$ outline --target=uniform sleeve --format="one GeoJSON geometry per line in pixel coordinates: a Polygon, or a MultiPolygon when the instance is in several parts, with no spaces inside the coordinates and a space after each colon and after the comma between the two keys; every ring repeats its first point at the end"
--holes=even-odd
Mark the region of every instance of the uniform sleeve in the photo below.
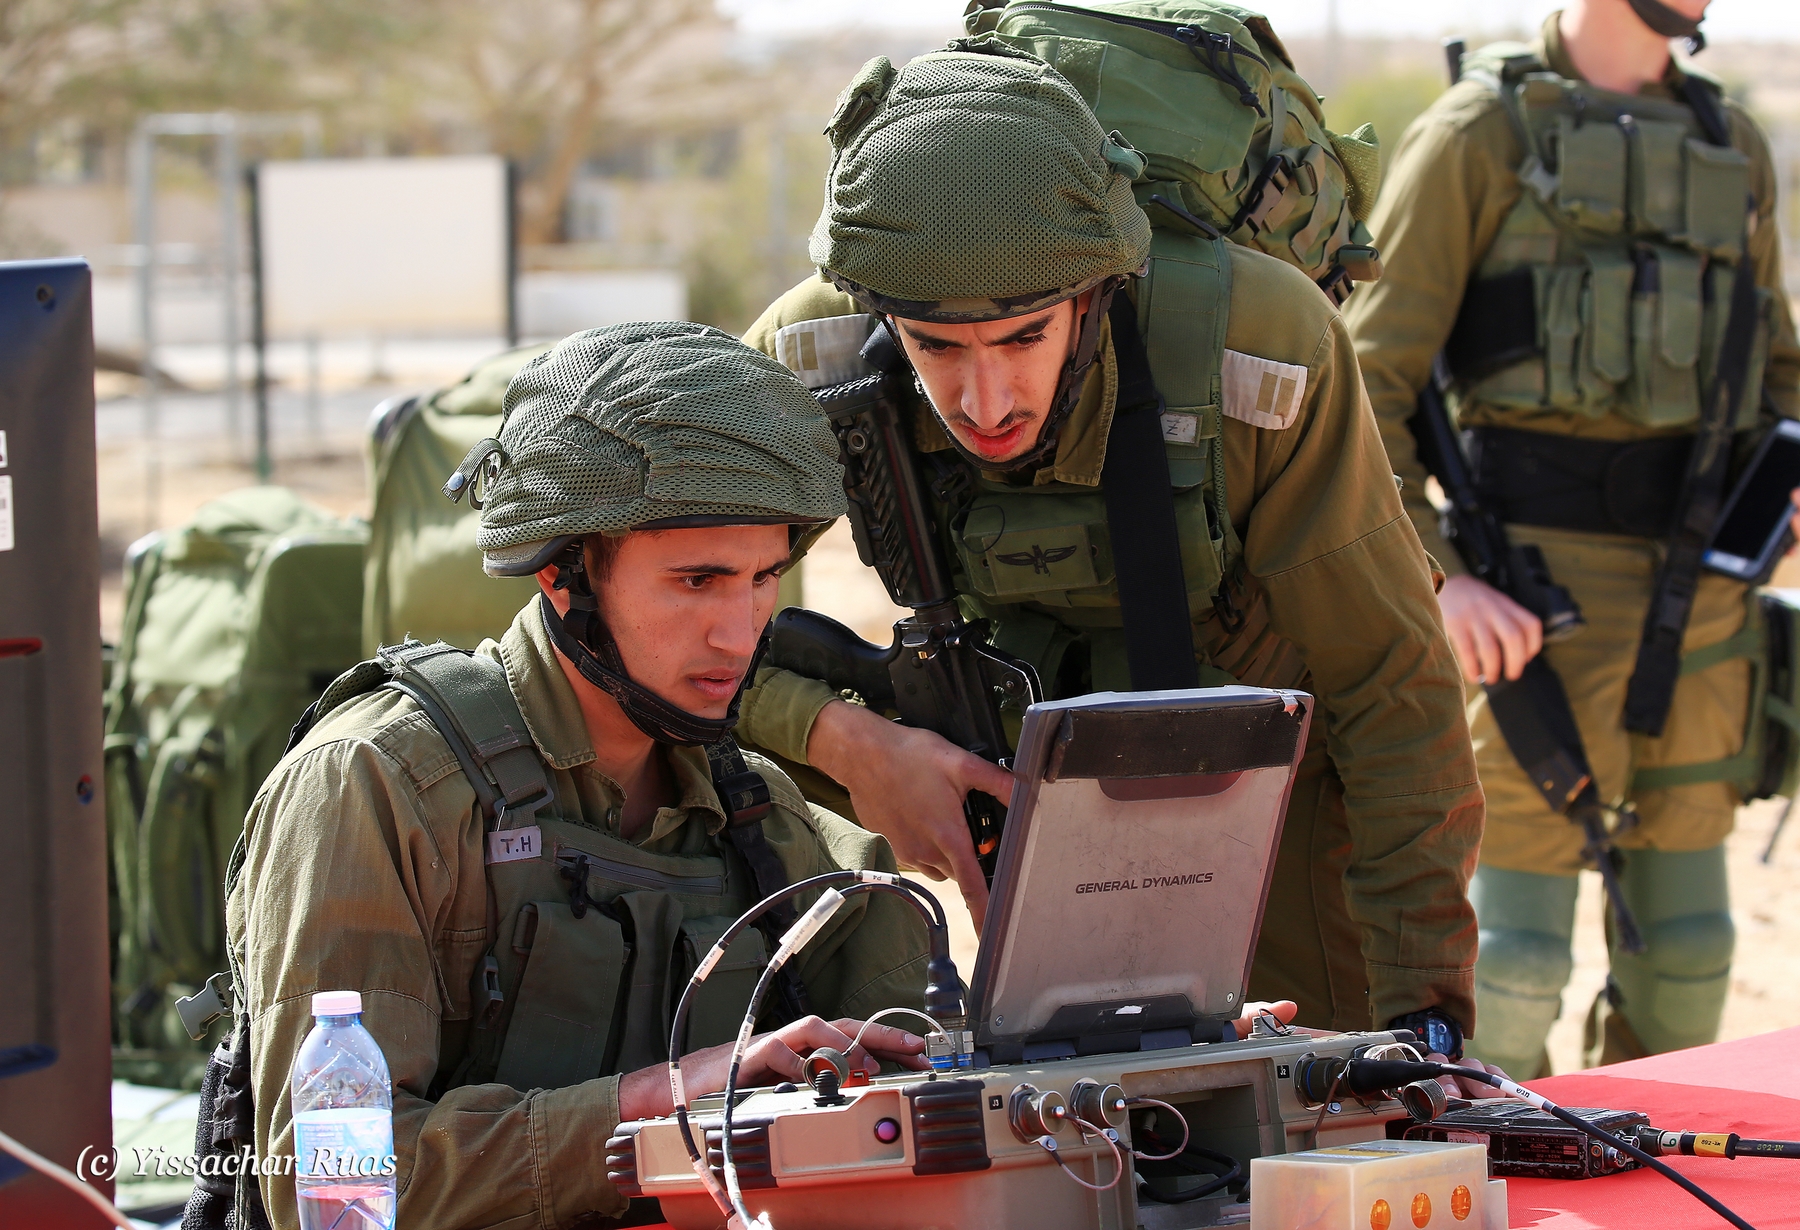
{"type": "Polygon", "coordinates": [[[811,728],[819,713],[836,695],[825,683],[784,669],[765,667],[758,671],[754,686],[746,691],[741,705],[738,732],[744,741],[801,765],[808,765],[806,751],[811,728]]]}
{"type": "Polygon", "coordinates": [[[1751,187],[1756,209],[1748,247],[1756,266],[1758,285],[1771,293],[1769,354],[1764,376],[1764,387],[1779,414],[1791,418],[1800,418],[1800,348],[1785,287],[1778,218],[1778,180],[1765,134],[1748,115],[1733,107],[1734,143],[1749,154],[1751,161],[1751,187]]]}
{"type": "MultiPolygon", "coordinates": [[[[450,948],[486,946],[485,927],[459,929],[450,915],[458,876],[469,872],[466,852],[442,847],[425,819],[426,803],[398,764],[366,740],[325,742],[286,764],[260,795],[247,819],[247,859],[230,903],[252,1018],[252,1073],[258,1156],[291,1157],[294,1145],[288,1083],[292,1059],[311,1024],[310,996],[318,990],[355,989],[363,993],[364,1022],[382,1049],[392,1078],[400,1224],[453,1228],[507,1224],[566,1225],[590,1213],[618,1215],[627,1201],[605,1180],[604,1145],[618,1121],[618,1078],[597,1079],[559,1090],[523,1092],[495,1084],[462,1087],[435,1097],[443,1005],[451,1001],[442,973],[450,948]]],[[[273,1225],[284,1230],[298,1225],[294,1181],[284,1174],[262,1177],[263,1198],[273,1225]]],[[[427,790],[469,790],[454,769],[427,790]]]]}
{"type": "MultiPolygon", "coordinates": [[[[743,701],[738,729],[745,741],[800,765],[808,765],[806,749],[813,721],[835,695],[825,683],[784,670],[763,667],[743,701]]],[[[785,326],[802,321],[841,316],[864,310],[820,275],[813,275],[789,290],[768,307],[743,335],[745,343],[777,359],[774,335],[785,326]]]]}
{"type": "Polygon", "coordinates": [[[1384,173],[1380,195],[1369,223],[1382,257],[1383,277],[1357,288],[1344,309],[1392,471],[1402,479],[1404,506],[1425,548],[1451,576],[1465,572],[1459,556],[1439,532],[1436,512],[1425,494],[1426,473],[1406,424],[1436,356],[1447,340],[1471,277],[1521,193],[1512,167],[1519,150],[1497,101],[1470,118],[1469,111],[1481,104],[1472,84],[1457,89],[1408,128],[1384,173]]]}
{"type": "Polygon", "coordinates": [[[1296,421],[1285,430],[1231,430],[1226,435],[1228,471],[1257,475],[1244,543],[1246,568],[1267,593],[1272,629],[1296,646],[1311,676],[1330,755],[1343,784],[1351,847],[1345,885],[1348,911],[1361,927],[1374,1023],[1438,1005],[1473,1030],[1476,924],[1466,893],[1478,850],[1485,810],[1465,720],[1460,675],[1441,623],[1426,555],[1403,509],[1363,389],[1350,337],[1336,314],[1330,317],[1309,364],[1306,400],[1296,421]]]}

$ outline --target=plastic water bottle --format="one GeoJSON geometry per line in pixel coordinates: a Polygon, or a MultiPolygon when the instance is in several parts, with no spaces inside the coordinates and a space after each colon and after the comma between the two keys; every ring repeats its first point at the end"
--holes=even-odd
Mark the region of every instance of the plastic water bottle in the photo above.
{"type": "Polygon", "coordinates": [[[291,1102],[295,1128],[294,1167],[301,1230],[390,1230],[394,1223],[396,1188],[392,1122],[392,1095],[388,1068],[378,1045],[360,1021],[362,1007],[359,991],[332,991],[313,995],[314,1026],[300,1046],[291,1075],[291,1102]]]}

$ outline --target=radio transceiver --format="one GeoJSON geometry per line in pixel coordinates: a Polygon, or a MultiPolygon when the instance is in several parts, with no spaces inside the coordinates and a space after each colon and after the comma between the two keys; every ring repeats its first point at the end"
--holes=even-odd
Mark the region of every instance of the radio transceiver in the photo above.
{"type": "MultiPolygon", "coordinates": [[[[1387,1141],[1388,1126],[1407,1114],[1388,1091],[1354,1097],[1341,1086],[1345,1062],[1362,1057],[1420,1058],[1408,1032],[1322,1033],[1285,1026],[1265,1013],[1240,1040],[1238,1023],[1289,791],[1306,741],[1312,698],[1302,693],[1234,687],[1095,696],[1031,706],[1019,741],[1015,784],[964,1021],[946,1021],[927,1041],[935,1071],[883,1076],[848,1070],[834,1051],[808,1059],[809,1085],[743,1091],[731,1109],[731,1178],[753,1220],[785,1230],[1022,1227],[1038,1230],[1153,1230],[1258,1223],[1248,1186],[1253,1159],[1299,1154],[1331,1162],[1367,1155],[1385,1166],[1425,1165],[1434,1149],[1476,1156],[1474,1176],[1457,1178],[1445,1164],[1370,1206],[1438,1210],[1444,1230],[1495,1227],[1479,1153],[1465,1147],[1387,1141]]],[[[696,1098],[686,1121],[707,1162],[695,1162],[675,1117],[624,1123],[608,1145],[608,1176],[627,1195],[657,1198],[665,1219],[682,1230],[723,1227],[724,1098],[696,1098]]]]}

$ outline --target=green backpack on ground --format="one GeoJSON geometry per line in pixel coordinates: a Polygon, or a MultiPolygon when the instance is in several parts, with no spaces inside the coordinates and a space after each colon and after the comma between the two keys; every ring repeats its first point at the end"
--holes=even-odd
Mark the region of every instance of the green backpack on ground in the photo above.
{"type": "Polygon", "coordinates": [[[173,1007],[176,998],[193,994],[225,961],[221,891],[226,864],[253,795],[282,754],[291,726],[322,689],[357,660],[365,527],[305,503],[282,487],[251,487],[202,505],[188,525],[141,539],[127,554],[124,624],[105,699],[105,751],[113,952],[115,1075],[142,1083],[197,1086],[210,1047],[190,1041],[173,1007]]]}
{"type": "Polygon", "coordinates": [[[399,644],[409,636],[425,641],[442,640],[472,650],[486,637],[498,638],[537,588],[533,578],[491,578],[484,574],[475,538],[481,514],[466,503],[454,504],[443,495],[442,486],[476,442],[499,433],[502,397],[513,374],[548,347],[540,345],[509,350],[482,363],[458,382],[435,392],[382,403],[372,416],[368,459],[369,489],[373,492],[369,548],[365,567],[361,658],[372,658],[378,646],[399,644]]]}
{"type": "Polygon", "coordinates": [[[1380,260],[1366,225],[1381,179],[1378,141],[1370,124],[1345,137],[1327,131],[1320,99],[1301,77],[1266,18],[1250,10],[1204,0],[1096,0],[1078,5],[1037,0],[976,0],[965,19],[970,35],[994,34],[1050,63],[1080,91],[1107,130],[1116,130],[1149,159],[1149,169],[1133,189],[1154,225],[1213,231],[1297,266],[1340,303],[1355,283],[1380,277],[1380,260]]]}

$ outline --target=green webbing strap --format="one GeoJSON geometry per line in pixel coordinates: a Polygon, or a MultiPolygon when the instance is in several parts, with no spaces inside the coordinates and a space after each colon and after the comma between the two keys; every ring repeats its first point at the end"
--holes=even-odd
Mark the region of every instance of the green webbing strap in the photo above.
{"type": "MultiPolygon", "coordinates": [[[[452,751],[479,800],[487,832],[498,829],[508,811],[524,811],[528,819],[554,799],[553,787],[510,688],[502,663],[440,642],[429,645],[411,643],[378,651],[378,659],[392,676],[385,686],[411,697],[424,711],[452,751]]],[[[492,947],[471,973],[471,1020],[475,1029],[489,1032],[498,1023],[505,1005],[498,959],[492,947]]],[[[500,944],[498,904],[492,878],[487,877],[487,931],[495,948],[500,944]]]]}
{"type": "Polygon", "coordinates": [[[1725,640],[1688,653],[1682,658],[1679,673],[1683,676],[1700,672],[1720,663],[1739,658],[1760,658],[1766,643],[1766,631],[1760,623],[1747,620],[1744,628],[1725,640]]]}
{"type": "Polygon", "coordinates": [[[547,773],[499,662],[440,642],[429,645],[413,644],[379,650],[378,658],[392,675],[386,686],[411,696],[425,711],[457,757],[480,801],[489,830],[497,826],[503,813],[522,807],[534,814],[554,798],[547,773]]]}
{"type": "Polygon", "coordinates": [[[1232,524],[1228,507],[1222,423],[1222,372],[1231,290],[1230,241],[1191,236],[1160,228],[1153,232],[1150,276],[1140,288],[1138,320],[1154,383],[1168,409],[1200,416],[1199,438],[1208,440],[1212,473],[1208,509],[1221,540],[1221,594],[1225,593],[1241,559],[1242,544],[1232,524]]]}
{"type": "MultiPolygon", "coordinates": [[[[1751,689],[1749,720],[1743,749],[1736,755],[1709,761],[1638,769],[1631,778],[1630,794],[1717,781],[1741,782],[1752,778],[1759,768],[1760,757],[1757,741],[1750,737],[1753,724],[1771,717],[1800,736],[1800,710],[1768,689],[1766,617],[1753,610],[1742,629],[1731,637],[1682,656],[1679,673],[1683,676],[1694,674],[1727,661],[1748,658],[1755,673],[1751,689]]],[[[1759,601],[1753,593],[1751,603],[1759,601]]]]}

